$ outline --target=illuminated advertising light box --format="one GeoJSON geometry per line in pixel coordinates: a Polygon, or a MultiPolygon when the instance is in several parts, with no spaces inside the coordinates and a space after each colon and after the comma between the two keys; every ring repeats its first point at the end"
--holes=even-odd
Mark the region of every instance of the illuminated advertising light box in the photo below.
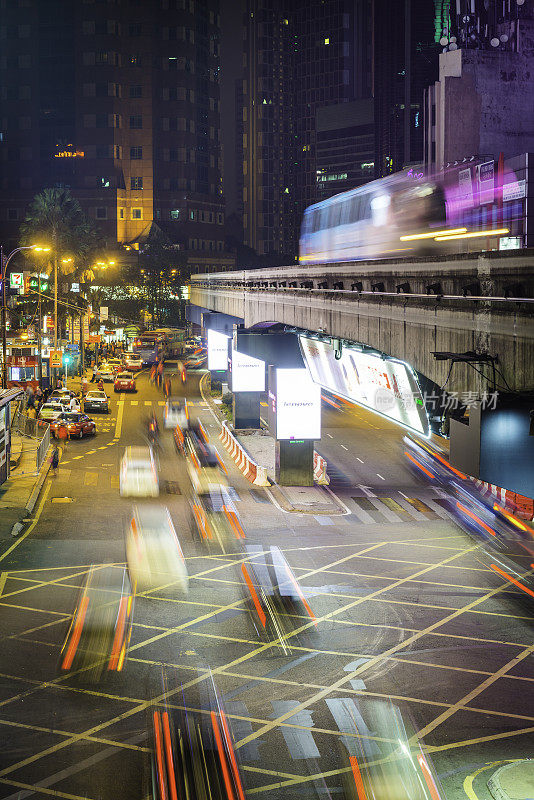
{"type": "Polygon", "coordinates": [[[300,368],[296,369],[270,368],[269,403],[269,427],[274,437],[279,440],[319,440],[321,436],[321,390],[319,385],[313,381],[308,370],[300,368]]]}
{"type": "Polygon", "coordinates": [[[265,362],[242,353],[232,348],[232,356],[230,364],[231,372],[231,392],[265,392],[265,362]]]}
{"type": "Polygon", "coordinates": [[[215,330],[208,329],[207,335],[208,355],[208,369],[216,371],[227,370],[228,366],[228,345],[229,337],[215,330]]]}
{"type": "Polygon", "coordinates": [[[404,363],[393,359],[384,359],[379,356],[363,352],[355,347],[343,345],[340,358],[336,359],[336,355],[330,343],[300,336],[300,343],[303,356],[313,379],[318,385],[348,400],[364,406],[405,427],[425,436],[429,435],[429,422],[420,388],[410,367],[404,363]]]}

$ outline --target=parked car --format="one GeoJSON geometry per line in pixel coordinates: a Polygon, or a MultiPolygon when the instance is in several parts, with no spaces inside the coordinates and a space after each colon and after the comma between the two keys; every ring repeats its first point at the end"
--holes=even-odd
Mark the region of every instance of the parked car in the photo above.
{"type": "Polygon", "coordinates": [[[109,399],[105,392],[97,390],[94,390],[87,393],[84,398],[84,412],[91,411],[109,412],[109,399]]]}
{"type": "Polygon", "coordinates": [[[63,425],[66,427],[70,438],[76,437],[81,439],[86,435],[96,435],[96,425],[94,421],[89,418],[86,414],[75,412],[63,412],[52,422],[50,427],[52,436],[57,439],[59,428],[63,425]]]}
{"type": "Polygon", "coordinates": [[[132,373],[130,372],[123,372],[116,375],[114,383],[114,390],[117,394],[117,392],[127,392],[125,391],[136,392],[136,382],[132,373]]]}

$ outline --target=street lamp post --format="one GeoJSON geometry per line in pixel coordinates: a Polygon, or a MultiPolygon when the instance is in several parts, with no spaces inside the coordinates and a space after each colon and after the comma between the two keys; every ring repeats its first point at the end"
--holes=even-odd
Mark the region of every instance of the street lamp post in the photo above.
{"type": "Polygon", "coordinates": [[[33,245],[15,248],[8,256],[4,257],[3,249],[0,244],[0,268],[2,279],[2,355],[3,359],[2,370],[2,380],[3,388],[6,389],[8,380],[7,355],[7,295],[6,291],[7,271],[9,263],[14,255],[23,250],[33,250],[37,252],[48,252],[51,248],[44,248],[33,245]]]}

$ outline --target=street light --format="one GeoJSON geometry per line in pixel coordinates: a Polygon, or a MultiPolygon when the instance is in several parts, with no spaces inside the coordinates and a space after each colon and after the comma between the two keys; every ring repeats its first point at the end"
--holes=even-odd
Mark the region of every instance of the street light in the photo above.
{"type": "Polygon", "coordinates": [[[7,388],[8,377],[7,362],[7,343],[6,324],[7,306],[6,283],[8,271],[8,266],[14,255],[24,250],[33,250],[36,252],[50,252],[51,248],[36,245],[22,246],[14,249],[8,256],[4,257],[3,248],[0,244],[0,271],[2,279],[2,354],[3,358],[2,375],[3,389],[7,388]]]}
{"type": "Polygon", "coordinates": [[[68,366],[71,360],[68,356],[63,359],[65,366],[65,388],[68,388],[67,384],[68,380],[68,366]]]}

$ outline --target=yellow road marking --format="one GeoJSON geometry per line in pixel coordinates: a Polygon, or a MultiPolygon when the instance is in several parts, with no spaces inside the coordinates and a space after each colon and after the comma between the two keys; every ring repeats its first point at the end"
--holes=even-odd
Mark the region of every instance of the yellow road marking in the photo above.
{"type": "Polygon", "coordinates": [[[0,557],[0,561],[4,560],[19,544],[27,538],[34,529],[39,519],[51,487],[51,481],[49,478],[44,489],[42,498],[41,498],[35,518],[28,528],[26,532],[15,541],[0,557]]]}
{"type": "Polygon", "coordinates": [[[112,475],[111,478],[111,487],[114,488],[118,488],[119,486],[119,476],[115,475],[112,475]]]}
{"type": "Polygon", "coordinates": [[[408,514],[409,512],[395,500],[390,497],[380,497],[376,498],[381,501],[385,505],[393,511],[397,513],[401,513],[408,514]]]}
{"type": "Polygon", "coordinates": [[[35,785],[29,784],[14,780],[0,778],[0,783],[10,785],[19,788],[45,794],[54,797],[62,798],[65,800],[88,800],[87,795],[83,797],[55,790],[50,789],[35,785]]]}
{"type": "Polygon", "coordinates": [[[1,573],[0,574],[0,598],[1,596],[8,576],[8,572],[3,572],[1,573]]]}
{"type": "Polygon", "coordinates": [[[124,410],[124,394],[120,394],[120,399],[117,404],[118,410],[117,414],[117,418],[114,436],[115,439],[119,439],[121,435],[123,414],[124,410]]]}
{"type": "MultiPolygon", "coordinates": [[[[72,732],[61,730],[61,729],[32,725],[16,721],[0,719],[0,725],[39,732],[43,732],[61,736],[72,736],[72,732]]],[[[100,737],[84,736],[85,740],[120,748],[145,752],[150,752],[150,748],[100,737]]]]}
{"type": "Polygon", "coordinates": [[[499,761],[484,765],[484,766],[466,777],[463,784],[464,790],[469,800],[480,800],[473,789],[473,783],[475,778],[481,773],[487,770],[495,767],[501,764],[508,763],[518,760],[519,759],[510,759],[512,760],[499,761]]]}

